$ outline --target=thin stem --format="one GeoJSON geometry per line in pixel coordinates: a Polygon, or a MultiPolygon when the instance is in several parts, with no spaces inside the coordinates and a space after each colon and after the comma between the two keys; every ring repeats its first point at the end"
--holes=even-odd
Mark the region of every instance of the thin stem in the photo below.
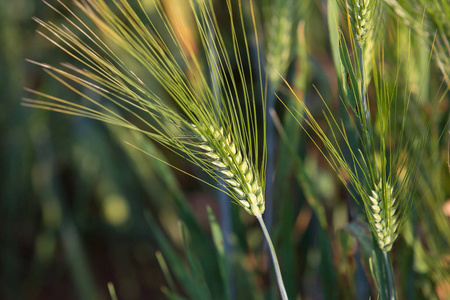
{"type": "Polygon", "coordinates": [[[360,90],[360,95],[362,110],[361,117],[361,128],[363,136],[364,143],[363,144],[367,158],[369,162],[368,168],[372,178],[376,177],[372,169],[372,166],[375,166],[374,156],[372,151],[374,151],[373,144],[373,138],[372,134],[371,125],[370,109],[368,104],[368,100],[366,92],[367,89],[365,79],[365,70],[364,63],[363,50],[364,44],[358,44],[359,57],[360,79],[361,83],[360,90]]]}
{"type": "MultiPolygon", "coordinates": [[[[272,117],[267,117],[266,134],[267,156],[266,175],[265,198],[265,204],[266,212],[264,215],[265,222],[267,225],[268,230],[270,233],[272,228],[273,214],[273,196],[274,182],[273,178],[274,172],[275,146],[276,143],[275,138],[275,130],[274,123],[272,117]]],[[[275,102],[276,98],[273,87],[271,83],[269,83],[267,97],[267,115],[270,116],[270,111],[275,109],[275,102]]]]}
{"type": "Polygon", "coordinates": [[[272,243],[271,239],[261,215],[257,216],[256,216],[262,229],[265,238],[269,247],[274,267],[277,280],[282,300],[288,300],[287,294],[286,291],[283,281],[280,268],[278,261],[273,244],[272,243]]]}
{"type": "Polygon", "coordinates": [[[365,72],[363,54],[363,45],[361,45],[357,48],[359,48],[359,60],[361,79],[360,95],[361,97],[362,105],[367,126],[369,125],[370,117],[370,113],[369,113],[367,101],[365,93],[366,88],[365,77],[365,72]]]}
{"type": "Polygon", "coordinates": [[[361,43],[358,47],[359,51],[359,62],[361,81],[360,91],[360,95],[363,112],[363,116],[364,120],[363,125],[363,129],[366,142],[368,146],[368,149],[371,149],[371,140],[369,134],[370,120],[370,114],[368,105],[367,101],[366,92],[365,73],[363,53],[363,46],[361,43]]]}
{"type": "Polygon", "coordinates": [[[395,283],[393,277],[392,269],[392,265],[390,257],[389,252],[383,251],[383,254],[386,272],[387,276],[388,290],[388,295],[389,295],[388,299],[391,300],[395,300],[396,298],[395,287],[395,283]]]}

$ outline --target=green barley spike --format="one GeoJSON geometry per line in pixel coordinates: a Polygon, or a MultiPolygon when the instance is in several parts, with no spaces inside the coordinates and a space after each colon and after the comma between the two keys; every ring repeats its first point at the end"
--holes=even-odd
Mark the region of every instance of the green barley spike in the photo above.
{"type": "Polygon", "coordinates": [[[375,26],[377,17],[378,0],[349,0],[346,4],[353,32],[354,32],[356,41],[358,45],[363,45],[367,39],[373,34],[373,30],[375,26]]]}
{"type": "Polygon", "coordinates": [[[194,126],[194,130],[198,137],[199,147],[204,155],[210,159],[212,164],[216,167],[218,171],[222,176],[223,181],[227,183],[231,195],[235,200],[237,204],[241,206],[250,214],[258,216],[263,214],[265,208],[264,193],[259,178],[256,176],[252,166],[246,156],[239,148],[233,140],[230,133],[225,134],[222,127],[218,130],[211,126],[204,126],[200,129],[194,126]]]}
{"type": "Polygon", "coordinates": [[[394,242],[398,236],[397,230],[399,225],[396,213],[396,200],[394,196],[393,189],[387,182],[384,190],[381,182],[371,191],[370,200],[370,208],[368,211],[369,215],[369,221],[374,232],[378,244],[381,250],[388,252],[390,251],[394,242]]]}
{"type": "Polygon", "coordinates": [[[292,8],[294,4],[292,0],[274,0],[267,3],[264,8],[266,51],[267,73],[270,84],[275,88],[278,86],[281,81],[280,74],[284,76],[287,70],[291,56],[292,38],[292,30],[294,26],[294,10],[292,8]]]}
{"type": "MultiPolygon", "coordinates": [[[[187,41],[178,37],[176,26],[171,24],[162,4],[155,0],[156,12],[165,23],[168,36],[159,33],[151,18],[142,11],[142,19],[127,0],[92,0],[80,1],[74,0],[75,4],[92,23],[89,27],[82,18],[66,19],[71,27],[59,26],[36,19],[41,26],[40,34],[77,61],[77,65],[63,64],[62,68],[36,62],[50,75],[69,89],[89,102],[88,106],[37,91],[27,90],[41,99],[24,99],[23,105],[52,110],[68,114],[87,117],[138,131],[202,168],[209,175],[220,182],[220,178],[227,182],[220,190],[227,191],[235,201],[253,215],[260,216],[264,211],[265,149],[258,151],[259,139],[264,139],[265,132],[259,133],[260,125],[258,120],[256,105],[262,105],[262,120],[265,120],[264,94],[260,64],[246,66],[241,59],[244,55],[250,57],[250,51],[246,37],[243,43],[246,47],[242,49],[238,46],[239,40],[234,40],[234,52],[228,53],[216,19],[211,1],[185,0],[192,9],[192,13],[206,57],[199,57],[193,45],[187,46],[187,41]],[[202,66],[209,63],[211,71],[217,75],[220,95],[216,96],[210,88],[202,66]],[[166,93],[163,97],[155,93],[153,83],[147,77],[157,81],[166,93]],[[211,39],[203,24],[209,24],[207,29],[215,32],[215,38],[211,39]],[[240,76],[233,76],[234,64],[240,69],[240,76]],[[81,42],[77,34],[84,36],[91,44],[81,42]],[[241,95],[237,90],[238,85],[245,87],[241,95]],[[228,128],[227,137],[223,136],[224,128],[228,128]],[[85,90],[97,94],[94,98],[85,90]],[[148,74],[140,78],[135,74],[148,74]],[[178,47],[168,47],[172,42],[178,47]],[[133,118],[124,118],[122,114],[133,118]],[[142,66],[135,70],[136,65],[142,66]]],[[[230,11],[229,30],[238,37],[238,28],[245,25],[243,20],[235,26],[231,8],[231,1],[227,0],[230,11]]],[[[77,15],[61,2],[62,12],[49,4],[59,15],[77,15]]],[[[253,13],[252,1],[245,1],[251,17],[253,13]]],[[[256,30],[255,17],[247,30],[256,30]]],[[[137,0],[135,5],[143,7],[143,3],[137,0]]]]}
{"type": "Polygon", "coordinates": [[[376,34],[375,25],[380,23],[380,10],[381,8],[378,0],[340,0],[339,4],[343,13],[347,16],[356,47],[361,50],[364,70],[364,75],[365,85],[368,85],[371,79],[372,63],[372,58],[376,44],[376,34]]]}

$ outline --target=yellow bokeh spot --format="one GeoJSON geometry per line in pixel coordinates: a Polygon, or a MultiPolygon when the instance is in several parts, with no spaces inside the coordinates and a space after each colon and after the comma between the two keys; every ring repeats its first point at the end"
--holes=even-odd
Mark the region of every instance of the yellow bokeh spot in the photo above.
{"type": "Polygon", "coordinates": [[[103,206],[103,215],[107,222],[114,226],[118,226],[122,225],[128,221],[129,215],[129,207],[127,202],[122,196],[118,195],[110,195],[104,199],[103,206]]]}

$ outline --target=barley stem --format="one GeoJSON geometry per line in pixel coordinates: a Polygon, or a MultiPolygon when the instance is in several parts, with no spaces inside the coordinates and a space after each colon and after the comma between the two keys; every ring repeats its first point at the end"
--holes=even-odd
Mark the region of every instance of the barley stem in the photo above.
{"type": "MultiPolygon", "coordinates": [[[[273,179],[274,171],[275,147],[276,142],[275,139],[275,129],[273,120],[270,116],[267,120],[266,134],[267,156],[266,175],[265,198],[265,206],[267,209],[264,218],[267,225],[268,231],[270,232],[272,228],[273,214],[273,193],[274,183],[273,179]]],[[[272,85],[269,83],[268,91],[267,95],[268,99],[267,106],[267,114],[270,115],[270,110],[275,109],[275,103],[276,99],[275,92],[272,85]]]]}
{"type": "Polygon", "coordinates": [[[365,134],[365,138],[367,143],[368,149],[371,149],[371,140],[369,134],[370,118],[370,114],[368,105],[365,90],[366,92],[365,73],[364,63],[363,52],[363,46],[361,43],[358,47],[359,53],[359,61],[360,69],[361,81],[360,94],[362,107],[364,116],[363,129],[365,134]]]}
{"type": "Polygon", "coordinates": [[[278,261],[273,244],[272,243],[271,239],[261,215],[255,215],[258,220],[263,232],[265,238],[269,247],[274,267],[277,280],[282,300],[288,300],[288,299],[285,287],[283,281],[280,268],[278,261]]]}
{"type": "Polygon", "coordinates": [[[366,119],[366,123],[369,119],[369,115],[366,98],[365,97],[365,88],[366,90],[365,83],[365,72],[364,63],[363,50],[363,46],[359,44],[359,59],[361,78],[361,85],[360,90],[362,105],[364,112],[365,117],[366,119]]]}
{"type": "Polygon", "coordinates": [[[395,288],[395,284],[392,271],[392,263],[390,257],[389,252],[383,250],[383,254],[386,272],[387,276],[388,292],[388,299],[391,300],[395,300],[396,298],[395,288]]]}

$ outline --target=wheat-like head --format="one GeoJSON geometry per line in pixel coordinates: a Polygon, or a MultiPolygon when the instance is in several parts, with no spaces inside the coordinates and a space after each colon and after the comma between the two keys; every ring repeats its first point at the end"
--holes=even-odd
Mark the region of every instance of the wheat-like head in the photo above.
{"type": "Polygon", "coordinates": [[[292,30],[295,24],[295,9],[293,9],[294,2],[291,0],[273,0],[269,1],[265,1],[263,8],[263,13],[265,29],[266,59],[268,80],[275,90],[281,81],[280,74],[284,75],[288,67],[291,55],[291,49],[293,41],[292,34],[292,30]]]}
{"type": "Polygon", "coordinates": [[[205,126],[201,129],[194,127],[195,132],[198,134],[199,147],[204,155],[210,159],[212,164],[215,165],[218,171],[221,175],[222,180],[228,185],[228,189],[232,197],[238,205],[242,206],[248,213],[257,216],[263,214],[265,207],[263,188],[261,185],[260,179],[246,155],[233,140],[231,134],[224,132],[224,128],[216,129],[212,126],[205,126]]]}
{"type": "Polygon", "coordinates": [[[390,251],[394,242],[398,236],[397,230],[399,225],[397,214],[396,199],[394,195],[394,188],[387,182],[384,186],[381,180],[372,190],[369,196],[370,202],[370,206],[367,211],[369,223],[375,235],[378,244],[381,250],[386,251],[390,251]]]}
{"type": "Polygon", "coordinates": [[[252,1],[238,2],[237,9],[227,0],[232,46],[227,45],[221,33],[211,1],[186,0],[192,9],[191,14],[198,41],[187,40],[178,26],[176,18],[166,13],[161,2],[155,0],[155,10],[150,17],[139,0],[133,3],[141,8],[137,12],[127,0],[73,0],[81,12],[79,16],[58,0],[63,10],[48,5],[65,18],[66,24],[60,25],[35,19],[46,32],[39,33],[74,59],[77,65],[65,64],[59,67],[38,63],[46,72],[80,98],[88,102],[80,103],[34,90],[28,90],[41,99],[24,99],[24,105],[95,119],[139,131],[201,168],[219,183],[219,189],[227,193],[251,214],[260,215],[264,212],[264,194],[265,150],[258,152],[258,147],[265,144],[265,128],[265,97],[258,46],[256,46],[257,62],[255,67],[250,56],[250,44],[258,44],[252,1]],[[257,41],[251,43],[246,39],[249,30],[257,41]],[[211,73],[217,82],[215,87],[211,87],[211,73]],[[258,117],[257,111],[262,111],[262,117],[258,117]]]}
{"type": "MultiPolygon", "coordinates": [[[[364,135],[360,135],[360,149],[356,149],[351,142],[343,122],[338,122],[324,100],[326,108],[324,114],[331,133],[327,135],[303,101],[297,98],[302,109],[301,119],[297,119],[298,123],[309,135],[310,129],[316,134],[321,142],[320,146],[313,138],[313,141],[325,157],[355,200],[362,205],[373,234],[378,245],[385,252],[390,251],[402,225],[406,220],[407,214],[411,206],[412,193],[414,189],[413,182],[413,176],[425,144],[426,137],[416,136],[411,139],[406,139],[404,131],[408,120],[413,119],[416,111],[410,110],[410,97],[401,100],[396,97],[396,88],[389,87],[386,81],[382,61],[379,66],[374,69],[374,82],[376,93],[376,113],[374,117],[377,127],[367,132],[373,142],[369,146],[364,135]],[[399,125],[397,118],[401,120],[399,125]]],[[[349,120],[356,122],[347,110],[349,120]]],[[[291,112],[296,119],[297,114],[291,112]]]]}
{"type": "Polygon", "coordinates": [[[351,27],[357,44],[362,46],[366,41],[369,38],[373,35],[374,28],[376,24],[378,16],[378,0],[341,0],[341,9],[345,12],[348,17],[350,21],[351,27]]]}
{"type": "Polygon", "coordinates": [[[362,65],[362,74],[365,86],[362,88],[366,89],[371,80],[374,49],[376,48],[377,34],[376,28],[383,26],[380,22],[381,20],[381,5],[379,4],[379,0],[339,0],[342,13],[346,16],[351,36],[352,36],[352,47],[361,52],[358,63],[362,65]]]}

